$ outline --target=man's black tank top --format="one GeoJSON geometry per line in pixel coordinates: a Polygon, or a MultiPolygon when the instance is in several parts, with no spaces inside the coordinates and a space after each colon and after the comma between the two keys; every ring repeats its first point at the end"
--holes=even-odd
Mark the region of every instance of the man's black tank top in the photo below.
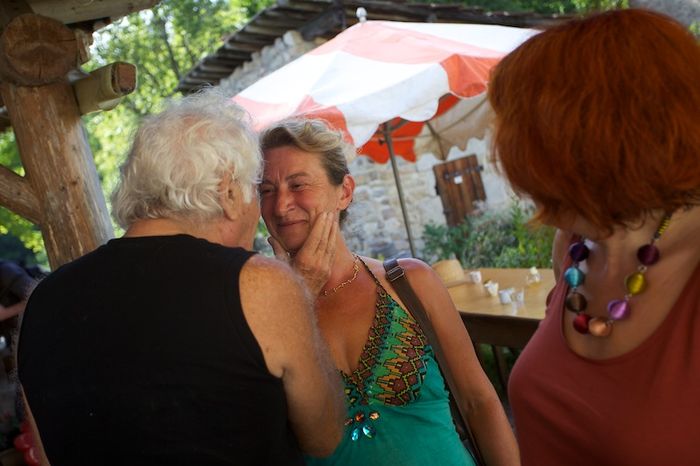
{"type": "Polygon", "coordinates": [[[239,290],[239,274],[245,262],[253,253],[237,248],[228,248],[186,235],[156,237],[124,238],[112,240],[92,253],[62,267],[42,281],[31,297],[23,320],[18,351],[18,372],[52,466],[103,465],[287,465],[304,464],[287,419],[287,407],[282,382],[268,372],[261,350],[242,313],[239,290]]]}

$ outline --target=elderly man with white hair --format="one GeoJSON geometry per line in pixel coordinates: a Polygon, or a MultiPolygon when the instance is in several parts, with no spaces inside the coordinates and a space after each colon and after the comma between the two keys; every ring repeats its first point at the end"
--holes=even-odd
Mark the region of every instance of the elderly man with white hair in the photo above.
{"type": "Polygon", "coordinates": [[[242,111],[217,93],[210,91],[172,103],[166,110],[145,120],[136,134],[112,200],[114,217],[127,233],[45,277],[30,297],[22,324],[18,354],[18,375],[48,462],[54,465],[290,465],[303,464],[302,453],[321,456],[331,453],[341,437],[343,405],[339,377],[318,334],[311,305],[302,286],[285,264],[249,252],[260,213],[255,186],[262,170],[258,142],[242,111]]]}

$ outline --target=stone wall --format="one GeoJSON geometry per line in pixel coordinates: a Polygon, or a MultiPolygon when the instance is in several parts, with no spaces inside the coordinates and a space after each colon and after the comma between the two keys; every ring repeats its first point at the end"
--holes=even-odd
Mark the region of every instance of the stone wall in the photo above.
{"type": "MultiPolygon", "coordinates": [[[[365,255],[376,257],[387,257],[410,252],[391,164],[379,164],[364,156],[359,156],[350,165],[350,171],[356,181],[355,195],[349,211],[349,215],[343,227],[343,232],[351,249],[365,255]]],[[[422,235],[425,226],[430,223],[444,225],[446,222],[441,201],[435,190],[434,165],[442,162],[431,154],[423,154],[416,163],[409,163],[399,156],[397,160],[410,224],[417,256],[422,258],[424,246],[422,235]]],[[[484,207],[488,209],[505,207],[513,197],[513,192],[489,160],[488,134],[484,140],[471,139],[464,150],[453,148],[448,155],[448,161],[475,153],[484,170],[482,174],[487,199],[484,207]]]]}

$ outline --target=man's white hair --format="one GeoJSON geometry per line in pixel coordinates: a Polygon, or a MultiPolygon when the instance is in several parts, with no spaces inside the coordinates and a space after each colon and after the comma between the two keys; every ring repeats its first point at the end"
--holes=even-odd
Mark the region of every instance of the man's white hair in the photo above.
{"type": "Polygon", "coordinates": [[[243,109],[231,102],[230,98],[215,89],[208,89],[176,101],[170,102],[165,110],[144,120],[137,131],[130,151],[121,169],[121,178],[112,196],[113,216],[120,227],[127,228],[139,219],[172,218],[197,222],[209,220],[223,214],[220,202],[220,184],[228,175],[239,185],[245,202],[251,202],[261,175],[262,161],[257,137],[250,126],[249,117],[243,109]]]}

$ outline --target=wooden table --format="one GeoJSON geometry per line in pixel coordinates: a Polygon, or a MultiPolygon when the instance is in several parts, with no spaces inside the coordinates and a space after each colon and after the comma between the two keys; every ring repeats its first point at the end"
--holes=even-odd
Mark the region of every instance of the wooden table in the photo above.
{"type": "MultiPolygon", "coordinates": [[[[483,357],[479,350],[479,344],[491,345],[499,375],[500,382],[505,389],[507,382],[508,372],[501,348],[522,349],[535,331],[545,314],[547,294],[554,287],[555,281],[552,269],[539,269],[541,282],[527,285],[528,269],[509,269],[481,268],[482,282],[477,284],[469,281],[454,282],[446,284],[449,292],[475,345],[480,359],[483,357]],[[501,304],[498,296],[489,296],[483,284],[489,280],[497,282],[500,290],[514,288],[516,292],[524,290],[524,303],[501,304]]],[[[467,278],[469,271],[464,271],[467,278]]]]}

